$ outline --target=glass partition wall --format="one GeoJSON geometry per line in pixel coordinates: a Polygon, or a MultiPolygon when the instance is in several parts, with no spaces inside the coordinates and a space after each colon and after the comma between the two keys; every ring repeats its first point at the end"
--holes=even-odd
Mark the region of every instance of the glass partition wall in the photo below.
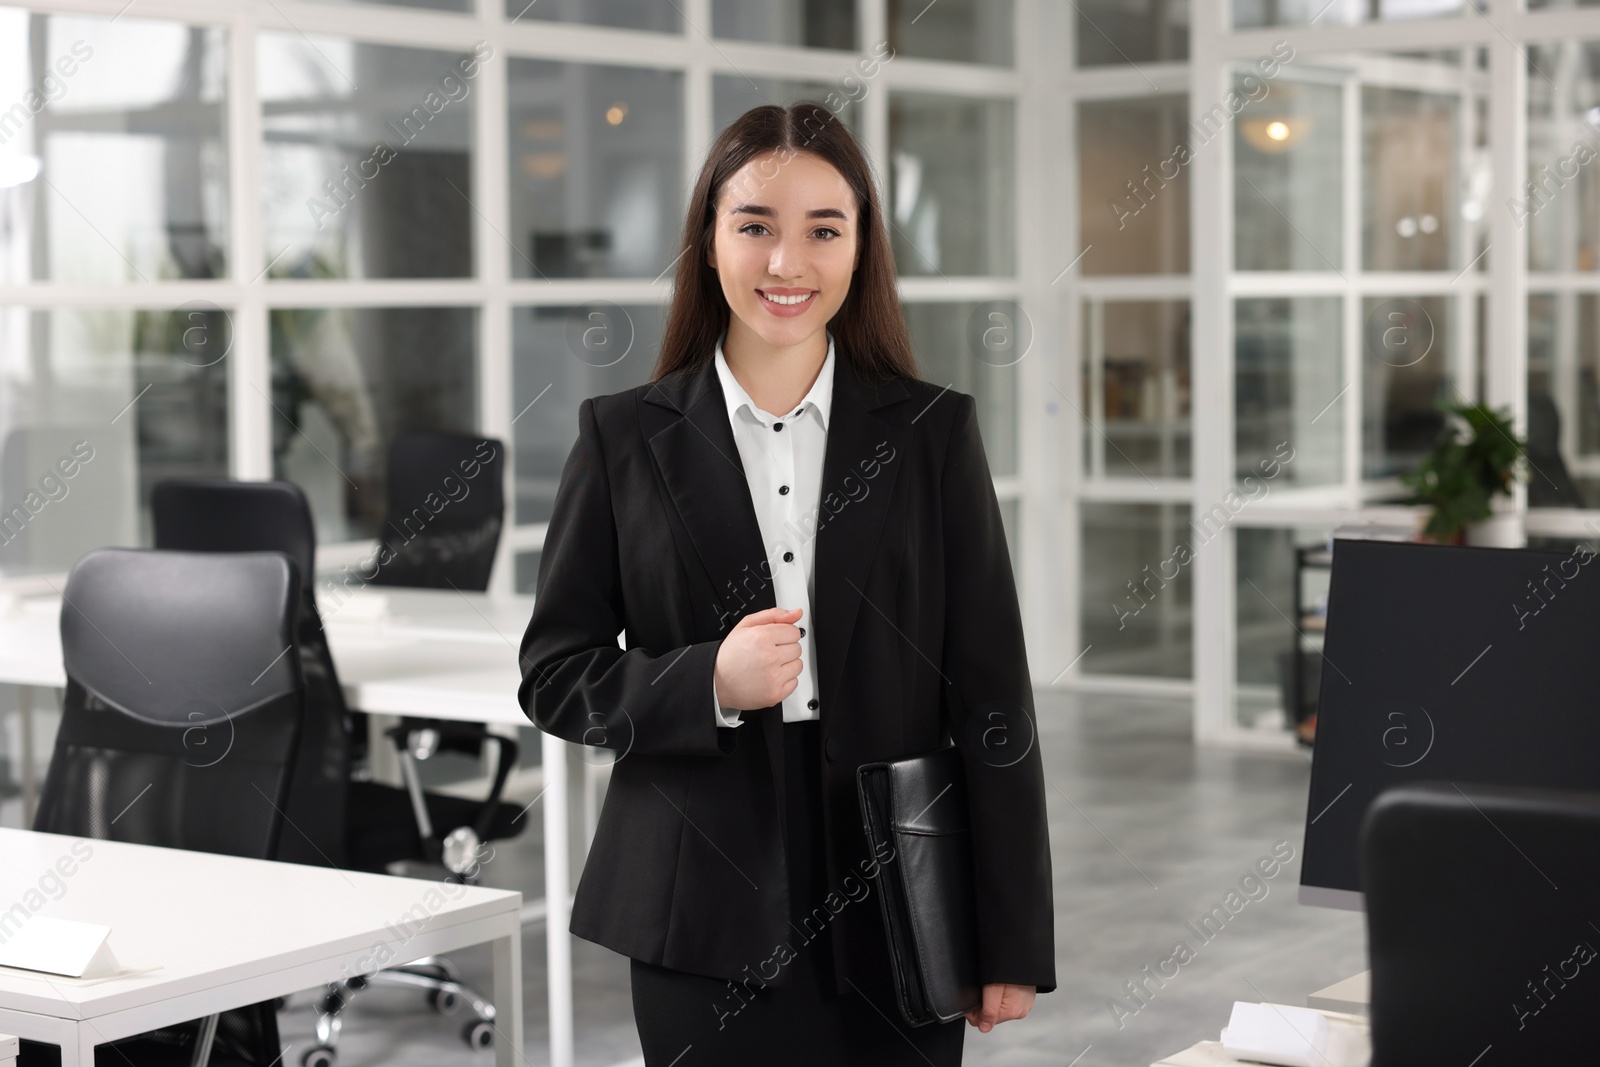
{"type": "Polygon", "coordinates": [[[1192,694],[1197,738],[1285,748],[1315,672],[1293,670],[1296,655],[1314,667],[1328,574],[1319,549],[1340,525],[1416,526],[1403,483],[1445,424],[1438,404],[1481,401],[1509,410],[1529,438],[1534,470],[1514,502],[1530,537],[1593,537],[1600,524],[1600,291],[1600,11],[1581,5],[1448,0],[1232,0],[1226,3],[1104,3],[1076,5],[1063,28],[1076,67],[1059,75],[1061,163],[1070,191],[1061,260],[1081,256],[1055,286],[1064,361],[1076,368],[1053,397],[1076,427],[1061,434],[1060,519],[1076,598],[1061,627],[1063,657],[1082,656],[1065,681],[1081,687],[1192,694]]]}
{"type": "Polygon", "coordinates": [[[166,0],[152,12],[89,0],[11,0],[0,4],[0,480],[7,516],[0,576],[58,572],[93,544],[146,543],[149,486],[174,473],[293,478],[311,497],[328,564],[361,557],[380,520],[384,455],[397,432],[470,428],[506,441],[512,517],[495,583],[529,591],[580,398],[644,382],[657,350],[687,190],[711,138],[748,106],[811,97],[835,111],[864,141],[884,199],[906,313],[926,378],[974,394],[1020,586],[1036,683],[1192,699],[1200,740],[1290,746],[1286,660],[1310,646],[1324,581],[1308,553],[1341,524],[1414,524],[1400,482],[1441,427],[1438,400],[1480,400],[1510,408],[1531,439],[1537,472],[1515,501],[1532,537],[1593,536],[1600,518],[1600,16],[1592,5],[1473,0],[770,0],[166,0]]]}

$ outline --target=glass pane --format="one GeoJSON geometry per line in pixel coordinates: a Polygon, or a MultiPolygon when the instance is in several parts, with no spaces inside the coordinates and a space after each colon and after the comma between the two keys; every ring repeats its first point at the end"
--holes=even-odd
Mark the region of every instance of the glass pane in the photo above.
{"type": "Polygon", "coordinates": [[[1538,271],[1600,271],[1600,182],[1595,129],[1600,128],[1600,42],[1567,40],[1558,43],[1529,45],[1528,99],[1529,103],[1528,184],[1509,203],[1510,210],[1529,228],[1529,268],[1538,271]]]}
{"type": "MultiPolygon", "coordinates": [[[[1375,21],[1391,21],[1459,15],[1468,8],[1461,0],[1232,0],[1233,24],[1238,28],[1284,25],[1309,25],[1324,26],[1375,21]]],[[[1481,11],[1485,0],[1473,0],[1474,6],[1481,11]]]]}
{"type": "Polygon", "coordinates": [[[1076,34],[1077,62],[1080,67],[1137,63],[1182,61],[1188,59],[1190,16],[1189,0],[1078,0],[1075,5],[1078,21],[1076,34]]]}
{"type": "Polygon", "coordinates": [[[509,66],[510,134],[511,261],[513,277],[656,277],[674,261],[683,220],[683,76],[680,72],[516,59],[509,66]]]}
{"type": "Polygon", "coordinates": [[[1032,323],[1013,301],[993,301],[981,303],[905,303],[906,321],[924,379],[974,396],[990,474],[999,477],[1018,473],[1018,363],[1033,346],[1032,323]]]}
{"type": "Polygon", "coordinates": [[[522,20],[575,23],[676,33],[681,31],[680,4],[670,0],[506,0],[506,13],[512,23],[522,20]]]}
{"type": "Polygon", "coordinates": [[[912,57],[1011,66],[1014,57],[1012,0],[888,0],[887,16],[891,47],[895,53],[912,57]]]}
{"type": "Polygon", "coordinates": [[[274,477],[298,483],[310,500],[320,542],[329,543],[377,536],[385,516],[387,449],[397,432],[423,430],[471,432],[477,427],[476,308],[299,308],[271,310],[271,331],[274,477]]]}
{"type": "Polygon", "coordinates": [[[1363,175],[1363,264],[1368,271],[1447,270],[1465,261],[1458,255],[1461,238],[1460,95],[1367,85],[1362,87],[1363,175]]]}
{"type": "Polygon", "coordinates": [[[232,342],[230,317],[221,310],[197,304],[178,310],[70,309],[50,311],[0,310],[0,503],[0,575],[66,570],[83,553],[98,546],[148,544],[147,498],[154,483],[171,476],[228,476],[227,355],[232,342]]]}
{"type": "Polygon", "coordinates": [[[513,424],[516,474],[515,521],[520,524],[544,523],[550,519],[560,474],[578,434],[578,409],[582,399],[619,392],[648,381],[657,355],[665,319],[665,309],[655,305],[618,306],[599,302],[583,306],[517,308],[513,317],[513,424]]]}
{"type": "Polygon", "coordinates": [[[1009,275],[1015,271],[1014,185],[1016,164],[1013,102],[897,92],[891,95],[889,109],[892,191],[888,222],[899,272],[904,275],[1009,275]]]}
{"type": "Polygon", "coordinates": [[[1528,322],[1528,458],[1530,462],[1527,489],[1530,507],[1600,507],[1600,294],[1568,293],[1530,295],[1528,322]]]}
{"type": "Polygon", "coordinates": [[[262,269],[274,277],[323,278],[463,277],[472,275],[473,92],[483,62],[494,62],[486,44],[473,54],[367,44],[339,38],[264,32],[259,39],[258,55],[264,138],[262,168],[264,237],[262,269]]]}
{"type": "Polygon", "coordinates": [[[223,30],[131,17],[104,19],[0,9],[0,166],[0,284],[44,280],[78,283],[121,283],[224,276],[228,265],[228,162],[225,136],[227,41],[223,30]]]}
{"type": "Polygon", "coordinates": [[[1341,367],[1341,302],[1335,297],[1241,299],[1236,301],[1235,468],[1239,478],[1264,473],[1261,464],[1281,460],[1284,467],[1273,476],[1280,487],[1334,486],[1343,480],[1343,403],[1350,401],[1341,367]]]}
{"type": "Polygon", "coordinates": [[[746,111],[759,106],[772,104],[785,107],[802,100],[817,103],[835,115],[860,137],[858,100],[865,92],[864,86],[858,86],[856,98],[850,98],[843,86],[772,78],[747,78],[736,75],[715,75],[713,82],[713,124],[715,133],[719,133],[746,111]]]}
{"type": "Polygon", "coordinates": [[[855,49],[857,8],[856,0],[713,0],[712,11],[713,35],[719,37],[786,45],[847,50],[855,49]]]}
{"type": "Polygon", "coordinates": [[[1439,401],[1459,402],[1464,398],[1455,391],[1452,369],[1455,351],[1453,298],[1434,296],[1413,298],[1368,297],[1363,300],[1364,326],[1363,477],[1369,479],[1393,477],[1410,472],[1430,451],[1444,425],[1444,415],[1435,407],[1439,401]]]}
{"type": "Polygon", "coordinates": [[[1329,570],[1325,550],[1330,529],[1268,529],[1239,527],[1236,531],[1236,647],[1237,678],[1236,720],[1243,728],[1277,733],[1313,715],[1323,661],[1320,652],[1325,625],[1329,570]],[[1300,700],[1291,698],[1299,681],[1300,700]]]}
{"type": "Polygon", "coordinates": [[[1088,648],[1079,666],[1083,672],[1188,679],[1192,674],[1192,547],[1196,537],[1189,525],[1190,507],[1177,504],[1086,503],[1082,504],[1082,559],[1079,578],[1081,639],[1088,648]]]}
{"type": "MultiPolygon", "coordinates": [[[[1338,85],[1298,82],[1281,75],[1264,94],[1265,82],[1246,82],[1253,75],[1242,75],[1234,87],[1241,98],[1257,97],[1233,122],[1235,178],[1235,262],[1237,270],[1282,270],[1337,271],[1342,269],[1341,90],[1338,85]]],[[[1232,119],[1230,105],[1216,104],[1194,128],[1202,146],[1222,131],[1232,119]]]]}
{"type": "Polygon", "coordinates": [[[1187,273],[1189,266],[1189,214],[1190,204],[1188,151],[1177,149],[1189,140],[1187,96],[1174,95],[1131,99],[1083,102],[1078,107],[1078,150],[1081,242],[1077,248],[1091,246],[1078,265],[1083,274],[1187,273]]]}
{"type": "Polygon", "coordinates": [[[1188,477],[1191,473],[1192,430],[1190,357],[1191,323],[1188,301],[1084,301],[1084,373],[1086,474],[1092,477],[1188,477]]]}

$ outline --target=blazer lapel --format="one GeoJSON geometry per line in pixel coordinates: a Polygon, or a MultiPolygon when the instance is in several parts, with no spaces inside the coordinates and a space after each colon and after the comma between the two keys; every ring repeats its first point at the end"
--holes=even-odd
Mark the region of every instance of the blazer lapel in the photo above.
{"type": "MultiPolygon", "coordinates": [[[[840,691],[844,661],[864,595],[868,574],[877,554],[898,473],[904,464],[909,422],[878,415],[877,410],[910,396],[908,389],[897,380],[872,389],[861,381],[848,361],[839,358],[835,368],[834,389],[821,482],[821,505],[815,550],[813,613],[817,626],[815,642],[819,696],[823,716],[827,716],[840,691]]],[[[886,610],[881,604],[866,610],[886,610]]]]}
{"type": "MultiPolygon", "coordinates": [[[[774,589],[765,566],[767,556],[737,444],[734,440],[723,393],[712,362],[708,361],[701,369],[664,378],[646,393],[645,400],[680,414],[649,438],[649,444],[669,493],[722,608],[725,629],[731,629],[745,614],[776,606],[774,589]]],[[[765,711],[745,716],[756,720],[767,751],[780,826],[787,839],[782,712],[765,711]]]]}
{"type": "Polygon", "coordinates": [[[726,615],[728,628],[746,613],[776,605],[770,579],[763,576],[766,554],[744,470],[714,367],[709,361],[703,368],[659,381],[644,399],[682,415],[652,435],[648,441],[669,492],[726,615]]]}

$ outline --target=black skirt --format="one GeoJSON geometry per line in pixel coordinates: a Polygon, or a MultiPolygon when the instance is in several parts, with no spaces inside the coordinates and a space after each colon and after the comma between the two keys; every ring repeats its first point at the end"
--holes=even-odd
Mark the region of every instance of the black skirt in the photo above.
{"type": "MultiPolygon", "coordinates": [[[[840,995],[834,990],[831,929],[799,946],[786,967],[791,973],[790,985],[754,988],[747,983],[730,992],[729,980],[690,974],[635,960],[630,964],[633,1007],[646,1067],[715,1067],[719,1065],[844,1065],[957,1067],[961,1062],[966,1020],[912,1028],[906,1024],[893,1003],[869,1001],[853,988],[840,995]]],[[[792,922],[806,916],[827,895],[821,787],[820,722],[812,720],[784,724],[788,869],[792,922]]]]}

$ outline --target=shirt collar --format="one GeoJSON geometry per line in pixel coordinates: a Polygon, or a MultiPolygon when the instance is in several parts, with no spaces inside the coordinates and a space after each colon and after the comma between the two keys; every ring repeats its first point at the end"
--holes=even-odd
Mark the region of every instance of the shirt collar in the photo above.
{"type": "MultiPolygon", "coordinates": [[[[781,418],[760,409],[733,375],[723,352],[722,338],[718,339],[713,362],[719,378],[730,419],[736,417],[741,408],[747,408],[761,422],[770,425],[781,418]]],[[[814,383],[797,408],[808,407],[816,412],[822,427],[826,432],[831,412],[835,358],[834,339],[829,331],[827,354],[814,383]]]]}

